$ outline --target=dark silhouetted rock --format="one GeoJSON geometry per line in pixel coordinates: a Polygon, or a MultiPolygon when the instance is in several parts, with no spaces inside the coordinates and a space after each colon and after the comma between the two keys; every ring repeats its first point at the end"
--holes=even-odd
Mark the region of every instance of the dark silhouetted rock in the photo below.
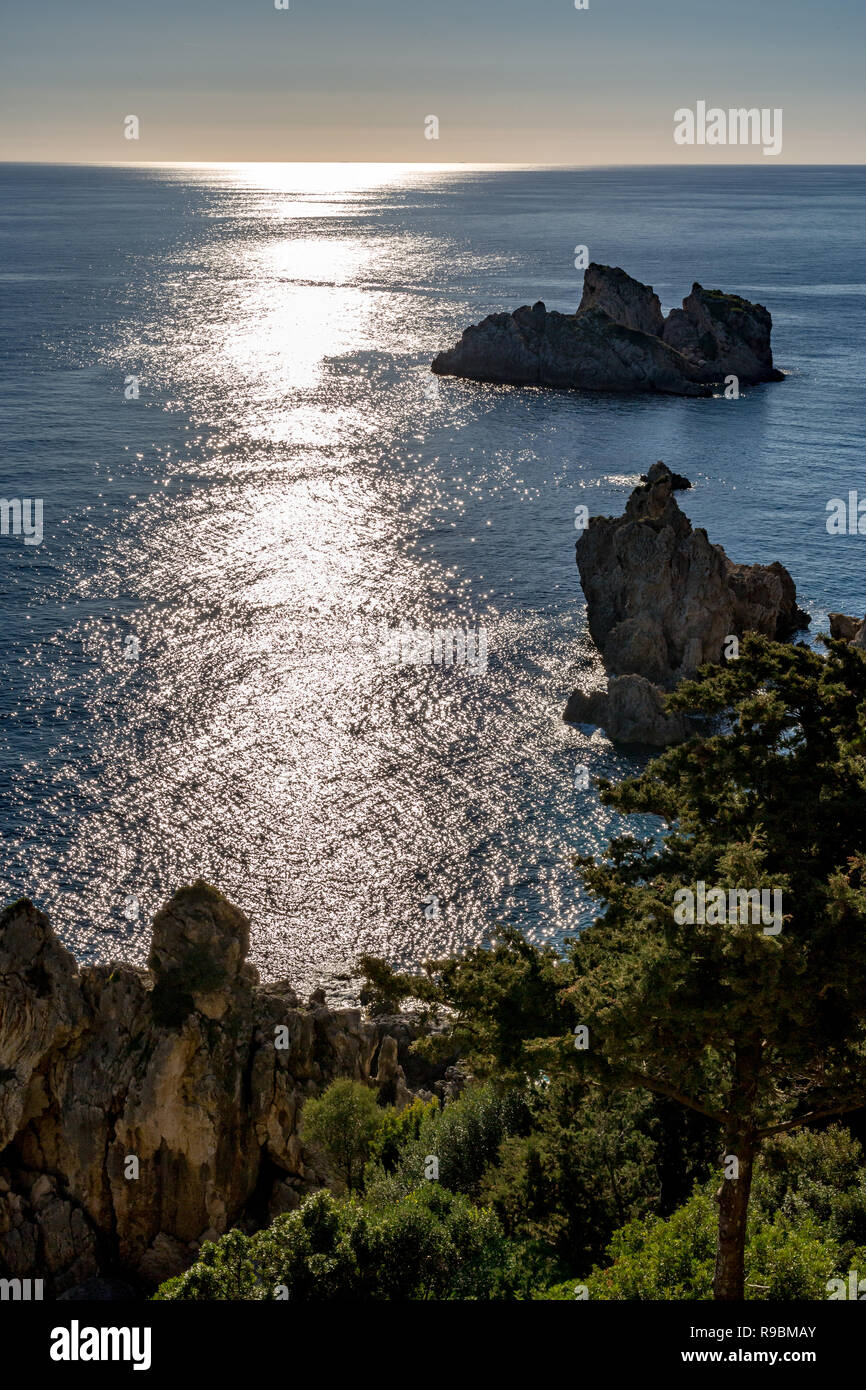
{"type": "Polygon", "coordinates": [[[680,310],[672,310],[665,321],[663,332],[664,341],[688,358],[697,369],[701,380],[715,384],[723,382],[726,376],[735,375],[741,383],[783,380],[783,374],[774,368],[771,346],[772,318],[766,308],[733,294],[726,294],[718,290],[706,290],[696,282],[680,310]]]}
{"type": "Polygon", "coordinates": [[[576,315],[547,310],[542,301],[509,313],[496,313],[465,330],[459,343],[437,355],[431,366],[436,374],[457,376],[480,381],[619,392],[658,392],[691,396],[711,396],[711,388],[733,374],[741,384],[782,379],[773,366],[770,340],[772,321],[767,309],[734,295],[705,290],[696,283],[680,309],[663,318],[657,294],[619,268],[590,263],[585,274],[583,296],[576,315]]]}
{"type": "Polygon", "coordinates": [[[435,373],[491,382],[577,388],[594,391],[657,392],[696,396],[710,395],[709,388],[699,384],[694,367],[658,338],[617,323],[598,307],[574,316],[547,310],[541,303],[509,313],[495,314],[466,330],[458,346],[435,357],[432,368],[435,373]]]}
{"type": "Polygon", "coordinates": [[[659,299],[651,288],[636,280],[620,269],[591,263],[586,269],[581,302],[577,311],[579,315],[592,308],[600,309],[615,322],[652,336],[662,336],[664,320],[659,299]]]}

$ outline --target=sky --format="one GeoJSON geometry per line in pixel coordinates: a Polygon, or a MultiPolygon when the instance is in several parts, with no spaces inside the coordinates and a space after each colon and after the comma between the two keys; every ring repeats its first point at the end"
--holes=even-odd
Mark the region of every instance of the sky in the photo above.
{"type": "Polygon", "coordinates": [[[866,1],[856,0],[590,0],[583,11],[570,0],[288,0],[288,10],[264,0],[0,0],[0,161],[119,162],[334,160],[592,165],[745,162],[866,163],[864,76],[866,1]],[[700,101],[713,108],[754,107],[783,110],[782,152],[770,157],[753,145],[678,145],[673,141],[674,113],[700,101]],[[138,140],[124,138],[128,115],[138,119],[138,140]]]}

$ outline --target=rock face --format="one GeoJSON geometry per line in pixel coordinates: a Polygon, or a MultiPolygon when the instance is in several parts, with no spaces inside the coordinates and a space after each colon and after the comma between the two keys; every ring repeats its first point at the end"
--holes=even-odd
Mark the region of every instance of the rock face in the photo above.
{"type": "Polygon", "coordinates": [[[624,516],[617,518],[592,517],[576,544],[576,558],[587,603],[589,629],[610,677],[607,692],[574,692],[567,705],[565,719],[602,725],[615,741],[664,745],[689,736],[689,720],[664,712],[663,693],[694,674],[701,664],[721,662],[727,639],[750,630],[781,641],[808,625],[809,619],[797,606],[794,582],[781,564],[745,565],[732,563],[719,545],[712,545],[703,529],[694,530],[677,503],[675,493],[691,485],[660,462],[655,464],[628,500],[624,516]]]}
{"type": "Polygon", "coordinates": [[[742,383],[783,380],[783,374],[774,368],[770,343],[772,324],[771,316],[765,308],[738,296],[715,290],[706,290],[696,282],[680,310],[673,309],[664,322],[663,333],[664,341],[688,358],[697,368],[702,380],[720,384],[728,374],[736,375],[742,383]]]}
{"type": "Polygon", "coordinates": [[[665,320],[656,294],[620,269],[591,263],[586,269],[582,301],[575,315],[547,310],[542,301],[509,313],[496,313],[465,330],[458,345],[437,355],[431,366],[435,373],[491,382],[567,387],[599,391],[656,392],[705,397],[730,374],[736,375],[741,384],[783,379],[773,366],[770,339],[772,323],[769,311],[742,298],[694,285],[681,310],[673,310],[665,320]]]}
{"type": "Polygon", "coordinates": [[[829,613],[830,634],[831,638],[848,642],[859,649],[866,651],[866,617],[862,620],[842,614],[829,613]]]}
{"type": "Polygon", "coordinates": [[[297,1133],[302,1102],[339,1076],[369,1082],[376,1073],[399,1106],[412,1097],[404,1079],[421,1065],[407,1051],[414,1032],[406,1019],[381,1019],[366,1021],[357,1008],[330,1009],[317,999],[304,1008],[286,981],[260,987],[256,971],[246,961],[250,926],[245,916],[214,889],[201,882],[179,891],[156,917],[148,971],[122,965],[79,968],[42,913],[24,899],[0,912],[0,1273],[7,1278],[43,1277],[50,1296],[69,1294],[104,1275],[147,1289],[192,1263],[200,1244],[238,1223],[267,1220],[269,1212],[288,1209],[322,1180],[297,1133]]]}
{"type": "Polygon", "coordinates": [[[665,712],[663,692],[659,687],[639,674],[610,677],[606,689],[585,693],[576,689],[569,698],[562,718],[567,722],[592,724],[603,728],[618,743],[661,747],[684,741],[692,733],[692,723],[686,716],[665,712]]]}
{"type": "Polygon", "coordinates": [[[620,269],[591,263],[586,269],[581,302],[577,312],[579,316],[591,308],[601,309],[612,320],[634,330],[657,337],[663,336],[664,324],[659,298],[650,287],[642,284],[620,269]]]}

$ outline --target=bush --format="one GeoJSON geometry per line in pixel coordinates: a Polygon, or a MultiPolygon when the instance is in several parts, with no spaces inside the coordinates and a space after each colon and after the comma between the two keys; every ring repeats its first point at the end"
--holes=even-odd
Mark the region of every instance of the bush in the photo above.
{"type": "Polygon", "coordinates": [[[552,1095],[538,1116],[536,1128],[526,1137],[508,1138],[502,1145],[498,1163],[487,1171],[481,1189],[510,1237],[527,1242],[540,1257],[554,1258],[564,1270],[587,1268],[592,1261],[601,1257],[614,1231],[629,1220],[650,1210],[658,1184],[654,1164],[656,1146],[646,1132],[643,1113],[648,1108],[645,1098],[634,1093],[583,1104],[579,1097],[552,1095]]]}
{"type": "Polygon", "coordinates": [[[594,1271],[586,1281],[590,1299],[611,1300],[689,1300],[711,1298],[718,1214],[717,1207],[708,1193],[698,1193],[667,1220],[651,1217],[632,1221],[615,1233],[608,1249],[611,1268],[594,1271]]]}
{"type": "Polygon", "coordinates": [[[419,1139],[422,1125],[426,1118],[437,1115],[440,1107],[437,1100],[426,1102],[416,1099],[401,1112],[390,1106],[384,1109],[382,1124],[373,1147],[372,1161],[380,1166],[388,1173],[396,1172],[402,1154],[411,1143],[419,1139]]]}
{"type": "MultiPolygon", "coordinates": [[[[609,1268],[595,1269],[586,1281],[591,1300],[711,1300],[718,1210],[711,1190],[699,1191],[667,1220],[652,1218],[633,1221],[616,1233],[608,1249],[609,1268]]],[[[812,1216],[801,1212],[795,1222],[780,1211],[771,1216],[756,1208],[752,1213],[747,1231],[745,1297],[751,1300],[827,1299],[827,1281],[848,1267],[840,1246],[812,1216]]]]}
{"type": "Polygon", "coordinates": [[[430,1183],[389,1206],[371,1211],[354,1200],[339,1202],[323,1191],[308,1199],[297,1211],[278,1218],[267,1230],[248,1238],[235,1231],[203,1249],[201,1259],[191,1270],[163,1285],[156,1296],[160,1300],[230,1299],[273,1300],[283,1295],[294,1301],[465,1299],[491,1299],[510,1295],[518,1280],[515,1257],[491,1212],[430,1183]]]}
{"type": "Polygon", "coordinates": [[[385,1114],[378,1106],[375,1094],[362,1083],[346,1079],[333,1082],[320,1098],[306,1101],[301,1118],[301,1133],[304,1143],[321,1155],[330,1174],[350,1192],[362,1186],[364,1167],[382,1129],[385,1114]]]}
{"type": "Polygon", "coordinates": [[[431,1156],[438,1160],[438,1181],[452,1192],[474,1197],[479,1195],[482,1177],[490,1164],[496,1162],[503,1139],[527,1129],[531,1120],[526,1097],[517,1090],[501,1091],[488,1083],[469,1086],[460,1097],[443,1106],[428,1105],[418,1117],[416,1133],[407,1122],[405,1139],[388,1167],[383,1163],[366,1173],[369,1200],[387,1203],[407,1195],[424,1182],[427,1159],[431,1156]]]}
{"type": "Polygon", "coordinates": [[[866,1244],[866,1169],[862,1147],[845,1127],[835,1124],[822,1131],[803,1130],[777,1139],[763,1149],[754,1184],[753,1199],[757,1211],[769,1216],[775,1213],[783,1214],[794,1226],[811,1216],[838,1246],[843,1267],[854,1268],[855,1250],[866,1244]]]}

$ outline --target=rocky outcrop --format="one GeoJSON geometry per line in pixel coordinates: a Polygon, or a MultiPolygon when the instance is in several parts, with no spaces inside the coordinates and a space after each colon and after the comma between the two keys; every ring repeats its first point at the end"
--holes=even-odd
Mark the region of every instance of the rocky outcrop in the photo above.
{"type": "Polygon", "coordinates": [[[674,394],[704,396],[712,393],[698,381],[697,373],[683,356],[656,338],[615,322],[602,309],[594,308],[573,316],[549,310],[540,302],[508,314],[495,314],[466,330],[456,348],[438,355],[431,366],[436,374],[455,375],[481,381],[579,388],[597,391],[651,391],[674,394]]]}
{"type": "Polygon", "coordinates": [[[706,290],[696,282],[680,310],[672,309],[664,323],[663,340],[686,357],[696,368],[702,381],[714,384],[722,383],[727,375],[735,375],[741,383],[783,380],[783,374],[774,368],[771,346],[772,318],[766,308],[733,294],[726,294],[718,290],[706,290]]]}
{"type": "Polygon", "coordinates": [[[593,308],[602,310],[612,320],[634,330],[657,337],[663,335],[664,321],[659,298],[651,288],[634,279],[621,269],[590,263],[585,272],[582,298],[577,313],[580,315],[593,308]]]}
{"type": "Polygon", "coordinates": [[[203,1240],[214,1238],[236,1223],[254,1223],[295,1204],[323,1179],[299,1138],[298,1121],[303,1101],[340,1076],[387,1087],[389,1100],[404,1105],[412,1096],[406,1081],[433,1083],[407,1048],[417,1034],[408,1018],[366,1020],[358,1008],[329,1009],[318,995],[304,1008],[287,981],[262,985],[246,959],[250,928],[245,915],[201,881],[178,892],[156,917],[147,971],[124,965],[78,967],[41,912],[25,899],[0,912],[0,1269],[5,1277],[42,1277],[53,1297],[116,1278],[146,1289],[191,1264],[203,1240]]]}
{"type": "Polygon", "coordinates": [[[693,723],[686,716],[666,712],[663,692],[659,687],[640,675],[611,676],[605,689],[586,692],[575,690],[569,698],[563,716],[566,722],[596,725],[603,728],[618,743],[662,747],[684,741],[693,731],[693,723]]]}
{"type": "Polygon", "coordinates": [[[770,341],[772,322],[767,309],[739,297],[695,285],[681,308],[663,318],[658,295],[620,269],[591,263],[585,273],[583,296],[576,314],[548,311],[542,301],[509,313],[497,313],[466,329],[458,345],[437,355],[432,364],[433,373],[489,382],[542,385],[600,391],[655,392],[706,397],[731,374],[743,385],[783,378],[773,365],[770,341]]]}
{"type": "Polygon", "coordinates": [[[733,564],[720,546],[711,543],[702,527],[694,530],[674,495],[691,485],[659,461],[632,492],[622,518],[591,517],[576,546],[576,558],[587,603],[588,627],[610,677],[606,691],[574,692],[568,703],[564,718],[601,725],[614,740],[660,746],[686,738],[692,726],[683,717],[665,712],[663,695],[706,663],[720,663],[730,639],[751,630],[780,641],[808,625],[809,619],[797,606],[794,582],[778,561],[768,566],[733,564]]]}
{"type": "Polygon", "coordinates": [[[862,650],[866,650],[866,617],[862,620],[839,613],[828,614],[831,638],[845,641],[862,650]]]}

